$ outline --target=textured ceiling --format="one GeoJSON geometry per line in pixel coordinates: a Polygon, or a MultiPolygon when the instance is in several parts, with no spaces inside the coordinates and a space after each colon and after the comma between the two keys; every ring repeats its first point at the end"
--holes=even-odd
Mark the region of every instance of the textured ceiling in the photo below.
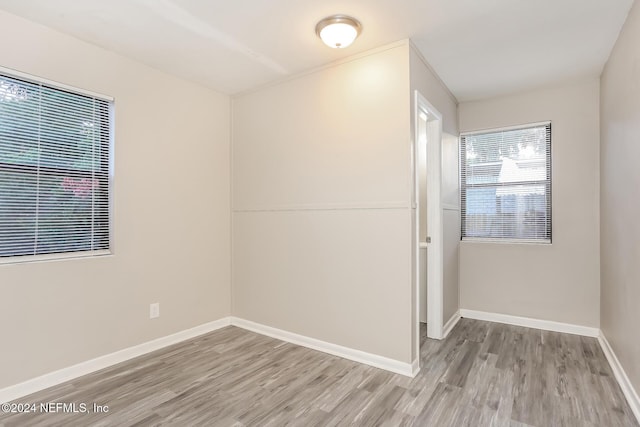
{"type": "Polygon", "coordinates": [[[225,93],[234,94],[363,51],[405,38],[411,38],[444,82],[459,100],[480,99],[552,84],[566,79],[599,75],[634,0],[331,0],[30,0],[0,0],[0,9],[46,25],[166,71],[203,84],[225,93]],[[315,23],[324,17],[335,13],[350,14],[363,23],[363,33],[350,48],[334,50],[323,45],[314,33],[315,23]]]}

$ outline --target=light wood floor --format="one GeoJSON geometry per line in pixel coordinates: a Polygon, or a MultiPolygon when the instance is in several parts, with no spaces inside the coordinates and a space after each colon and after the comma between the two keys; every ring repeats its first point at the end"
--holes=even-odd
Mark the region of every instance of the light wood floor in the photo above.
{"type": "Polygon", "coordinates": [[[0,426],[132,426],[164,425],[181,426],[327,426],[331,425],[394,426],[597,426],[601,427],[638,426],[604,356],[596,339],[463,319],[445,341],[424,340],[421,350],[423,367],[417,377],[412,379],[283,342],[234,327],[228,327],[20,399],[21,403],[61,402],[109,405],[108,414],[0,414],[0,426]]]}

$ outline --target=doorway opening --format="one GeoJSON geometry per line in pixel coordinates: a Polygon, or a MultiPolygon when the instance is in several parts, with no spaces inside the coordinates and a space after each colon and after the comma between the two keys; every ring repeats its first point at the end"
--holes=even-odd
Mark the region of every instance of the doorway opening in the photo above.
{"type": "Polygon", "coordinates": [[[426,337],[436,339],[443,339],[443,231],[441,189],[442,171],[441,149],[442,141],[442,115],[416,90],[414,112],[415,135],[414,142],[414,205],[413,266],[415,304],[415,354],[414,361],[419,361],[421,341],[420,327],[426,322],[426,337]]]}

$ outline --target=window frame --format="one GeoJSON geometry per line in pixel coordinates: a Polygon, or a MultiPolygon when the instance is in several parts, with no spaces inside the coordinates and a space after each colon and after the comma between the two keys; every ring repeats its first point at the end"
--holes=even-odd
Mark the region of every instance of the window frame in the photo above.
{"type": "MultiPolygon", "coordinates": [[[[40,254],[11,255],[0,257],[0,265],[59,260],[101,257],[114,254],[113,205],[113,195],[115,124],[115,98],[111,96],[68,85],[8,68],[0,66],[0,74],[13,79],[25,81],[27,83],[35,84],[81,96],[90,97],[107,102],[107,122],[102,124],[108,132],[106,171],[101,170],[93,173],[102,176],[101,180],[106,183],[106,192],[108,247],[104,249],[56,252],[40,254]]],[[[60,172],[68,171],[77,177],[91,174],[86,172],[61,168],[23,165],[15,167],[23,173],[30,174],[26,169],[35,169],[34,173],[37,177],[44,168],[46,176],[58,176],[60,172]],[[49,168],[51,173],[46,173],[49,168]]],[[[3,168],[9,170],[15,165],[3,164],[3,168]]]]}
{"type": "Polygon", "coordinates": [[[552,245],[553,241],[553,219],[552,215],[553,197],[553,151],[553,131],[552,120],[529,123],[519,125],[491,128],[473,131],[461,132],[459,138],[459,160],[460,164],[459,175],[460,199],[460,220],[461,241],[465,242],[513,244],[527,244],[552,245]],[[474,237],[465,236],[466,210],[466,193],[469,186],[463,181],[466,174],[466,144],[463,138],[469,136],[480,135],[528,129],[542,126],[547,127],[549,134],[549,139],[546,158],[546,180],[520,181],[498,184],[494,183],[478,184],[474,184],[472,188],[477,188],[540,184],[545,186],[545,191],[548,196],[548,202],[546,207],[548,220],[548,238],[540,239],[522,239],[511,237],[474,237]]]}

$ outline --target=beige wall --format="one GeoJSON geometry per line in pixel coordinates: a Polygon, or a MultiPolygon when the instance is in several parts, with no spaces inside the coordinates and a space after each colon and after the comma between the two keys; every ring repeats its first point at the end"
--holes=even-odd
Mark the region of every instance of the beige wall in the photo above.
{"type": "Polygon", "coordinates": [[[109,52],[0,11],[1,66],[116,97],[115,115],[114,256],[8,265],[0,265],[0,324],[4,325],[0,367],[0,388],[83,361],[230,315],[229,186],[229,99],[207,89],[164,74],[109,52]],[[149,320],[150,302],[161,302],[161,318],[149,320]]]}
{"type": "Polygon", "coordinates": [[[640,76],[638,64],[640,64],[640,4],[636,2],[629,15],[601,78],[601,270],[601,328],[636,390],[640,392],[640,340],[638,330],[640,323],[640,223],[640,168],[638,164],[640,156],[640,76]]]}
{"type": "Polygon", "coordinates": [[[599,326],[599,166],[599,79],[591,79],[566,84],[562,86],[495,99],[461,104],[459,108],[460,128],[462,132],[552,120],[552,212],[553,244],[499,244],[462,242],[460,257],[461,308],[541,319],[592,327],[599,326]]]}
{"type": "MultiPolygon", "coordinates": [[[[455,208],[459,205],[458,188],[458,163],[457,146],[458,142],[457,101],[412,44],[410,54],[411,85],[410,98],[412,108],[411,113],[411,124],[412,138],[415,129],[414,94],[416,90],[442,115],[443,132],[441,149],[442,161],[442,175],[441,196],[444,209],[442,215],[443,239],[443,325],[459,310],[458,254],[459,238],[459,215],[455,208]]],[[[420,177],[419,186],[420,220],[418,225],[420,230],[420,238],[423,242],[426,235],[426,206],[428,202],[426,195],[426,174],[419,170],[420,177]]],[[[426,253],[427,249],[421,249],[420,254],[422,284],[420,284],[421,293],[426,293],[426,253]]],[[[419,298],[421,307],[426,306],[426,295],[421,295],[414,295],[419,298]]],[[[421,322],[426,312],[426,307],[419,312],[421,322]]]]}
{"type": "MultiPolygon", "coordinates": [[[[411,86],[410,99],[413,112],[414,91],[418,90],[432,106],[438,110],[443,117],[443,132],[453,135],[458,135],[457,111],[457,101],[419,53],[415,47],[411,44],[410,55],[410,68],[411,72],[410,81],[411,86]]],[[[411,119],[413,124],[414,116],[412,113],[411,119]]],[[[413,125],[410,131],[414,131],[413,125]]]]}
{"type": "Polygon", "coordinates": [[[235,316],[332,343],[376,354],[407,363],[411,362],[410,309],[410,172],[409,107],[406,96],[409,86],[408,45],[401,43],[233,99],[233,312],[235,316]]]}

